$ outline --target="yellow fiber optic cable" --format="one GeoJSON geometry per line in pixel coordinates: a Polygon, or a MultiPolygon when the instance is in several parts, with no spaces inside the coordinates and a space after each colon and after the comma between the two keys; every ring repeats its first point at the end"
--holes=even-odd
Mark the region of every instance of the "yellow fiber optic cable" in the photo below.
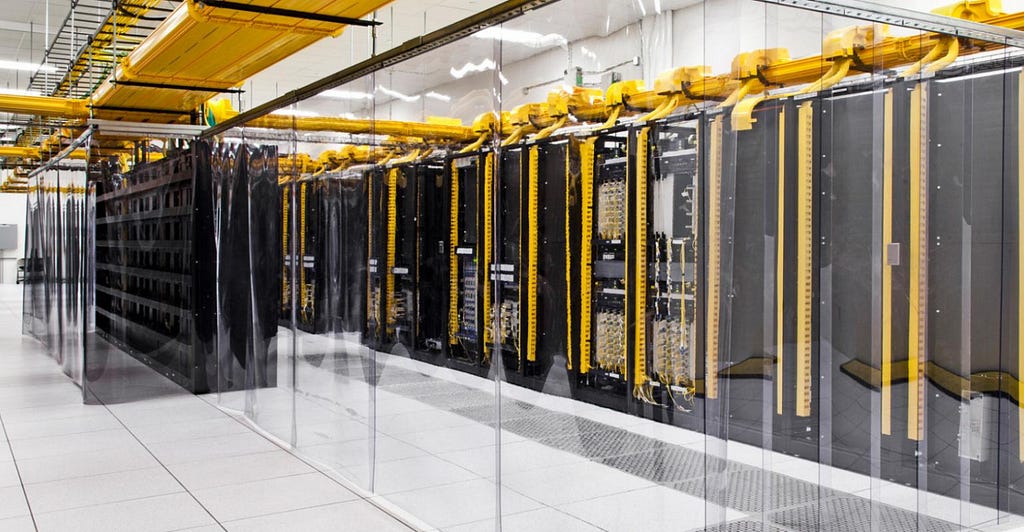
{"type": "Polygon", "coordinates": [[[582,206],[581,204],[582,223],[580,279],[581,277],[580,298],[581,327],[580,355],[579,372],[585,374],[589,372],[591,365],[591,345],[592,281],[593,255],[592,251],[593,239],[593,200],[595,143],[598,137],[592,137],[580,144],[582,206]]]}
{"type": "Polygon", "coordinates": [[[784,334],[785,318],[784,311],[785,277],[784,273],[785,259],[784,255],[785,249],[784,239],[785,235],[786,173],[786,144],[785,107],[780,110],[778,122],[778,175],[776,253],[776,396],[776,414],[783,415],[784,383],[784,334]]]}
{"type": "Polygon", "coordinates": [[[648,257],[647,248],[647,192],[648,146],[650,127],[642,127],[637,138],[636,169],[636,218],[635,253],[636,257],[635,284],[635,311],[634,395],[642,394],[643,388],[648,382],[646,361],[647,357],[646,312],[646,305],[648,293],[647,266],[648,257]]]}
{"type": "Polygon", "coordinates": [[[396,257],[397,223],[397,191],[398,175],[400,171],[398,167],[394,167],[389,170],[387,185],[388,189],[386,251],[385,276],[385,312],[387,329],[389,333],[393,331],[396,320],[395,307],[396,303],[395,292],[395,279],[394,272],[396,257]]]}
{"type": "Polygon", "coordinates": [[[927,332],[927,283],[928,275],[927,252],[927,208],[928,180],[927,169],[925,165],[927,150],[926,144],[928,135],[921,133],[927,131],[926,101],[928,92],[926,83],[920,83],[911,92],[910,120],[910,295],[908,365],[908,439],[921,441],[924,416],[924,369],[926,358],[927,332]]]}
{"type": "Polygon", "coordinates": [[[526,355],[527,361],[536,362],[538,266],[538,250],[539,240],[538,236],[539,210],[539,148],[536,144],[529,148],[529,158],[527,222],[527,241],[526,303],[527,322],[526,355]]]}
{"type": "MultiPolygon", "coordinates": [[[[882,338],[881,385],[881,432],[886,435],[892,435],[891,415],[892,411],[892,314],[892,272],[891,257],[886,256],[882,268],[882,313],[881,318],[882,338]]],[[[893,93],[891,88],[885,93],[883,114],[884,118],[883,173],[883,243],[888,254],[889,245],[893,240],[893,215],[892,210],[893,188],[893,93]]]]}
{"type": "MultiPolygon", "coordinates": [[[[485,281],[490,279],[490,266],[492,262],[493,222],[494,152],[488,152],[485,157],[484,176],[484,219],[483,250],[481,262],[485,281]]],[[[485,361],[490,361],[490,350],[489,345],[493,340],[494,336],[493,331],[496,325],[491,317],[492,299],[492,284],[486,281],[482,287],[483,293],[483,317],[486,321],[483,333],[483,352],[485,361]]]]}
{"type": "Polygon", "coordinates": [[[721,185],[723,169],[722,153],[723,133],[722,115],[711,120],[709,133],[708,222],[707,304],[706,312],[707,320],[706,335],[707,354],[705,360],[705,393],[707,398],[714,399],[718,397],[718,367],[720,345],[719,332],[721,304],[720,298],[721,238],[721,185]]]}
{"type": "Polygon", "coordinates": [[[806,417],[811,415],[812,359],[813,271],[813,206],[814,202],[813,179],[813,109],[811,100],[798,106],[798,140],[797,239],[797,302],[796,360],[797,371],[796,394],[797,401],[796,412],[797,416],[806,417]]]}
{"type": "Polygon", "coordinates": [[[459,279],[457,248],[459,233],[458,225],[459,217],[459,171],[456,159],[451,161],[451,178],[449,254],[449,345],[456,345],[459,325],[458,314],[459,279]]]}

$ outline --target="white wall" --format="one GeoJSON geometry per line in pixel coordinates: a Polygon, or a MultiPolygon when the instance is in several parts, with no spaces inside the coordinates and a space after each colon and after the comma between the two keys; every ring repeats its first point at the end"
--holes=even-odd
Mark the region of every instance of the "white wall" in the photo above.
{"type": "Polygon", "coordinates": [[[16,279],[16,259],[23,257],[24,253],[25,220],[26,212],[26,194],[0,193],[0,224],[12,224],[17,225],[18,233],[18,250],[0,250],[0,264],[2,264],[2,283],[7,284],[14,284],[16,279]]]}

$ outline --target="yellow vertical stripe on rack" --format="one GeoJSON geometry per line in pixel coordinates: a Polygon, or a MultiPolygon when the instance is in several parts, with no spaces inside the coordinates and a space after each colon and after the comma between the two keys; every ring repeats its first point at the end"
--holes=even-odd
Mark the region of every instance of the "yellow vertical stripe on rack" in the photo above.
{"type": "Polygon", "coordinates": [[[921,83],[914,88],[911,95],[910,116],[910,292],[908,368],[908,438],[917,441],[922,439],[924,392],[924,368],[927,337],[927,174],[925,163],[927,134],[921,135],[927,129],[927,119],[925,109],[927,94],[925,84],[921,83]]]}
{"type": "Polygon", "coordinates": [[[396,257],[397,223],[397,188],[399,167],[389,169],[387,185],[388,189],[386,251],[385,278],[385,309],[386,323],[390,333],[396,320],[395,309],[396,302],[395,297],[395,281],[394,272],[396,257]]]}
{"type": "Polygon", "coordinates": [[[539,212],[539,147],[535,145],[529,149],[528,173],[527,216],[527,245],[526,308],[527,320],[526,357],[528,361],[532,362],[536,361],[538,270],[538,254],[539,238],[538,234],[539,212]]]}
{"type": "Polygon", "coordinates": [[[571,210],[571,204],[572,180],[570,179],[571,143],[566,145],[565,158],[565,211],[564,215],[565,237],[566,317],[567,326],[566,343],[567,370],[573,370],[573,322],[572,299],[573,294],[572,285],[572,253],[571,238],[572,222],[570,214],[571,210]]]}
{"type": "Polygon", "coordinates": [[[646,385],[648,379],[646,367],[647,356],[646,319],[646,307],[648,292],[648,281],[647,277],[648,265],[647,241],[648,181],[648,139],[651,127],[642,127],[637,137],[635,187],[636,194],[635,241],[635,306],[634,311],[635,328],[634,359],[634,387],[646,385]]]}
{"type": "Polygon", "coordinates": [[[885,253],[882,268],[882,307],[881,311],[882,343],[881,382],[881,432],[886,435],[891,435],[892,391],[891,387],[892,377],[892,267],[890,262],[893,257],[888,257],[889,244],[893,241],[892,219],[893,171],[893,94],[891,89],[885,93],[883,115],[884,138],[883,143],[883,204],[882,237],[885,253]]]}
{"type": "Polygon", "coordinates": [[[785,107],[779,113],[778,134],[778,173],[776,255],[776,376],[776,414],[783,415],[784,381],[784,295],[785,291],[784,258],[784,252],[786,188],[786,140],[785,107]]]}
{"type": "Polygon", "coordinates": [[[300,184],[300,197],[299,214],[300,218],[299,237],[300,248],[296,267],[298,268],[300,276],[299,283],[302,313],[305,313],[310,306],[309,296],[306,284],[305,259],[306,253],[306,217],[307,195],[307,183],[300,184]]]}
{"type": "Polygon", "coordinates": [[[368,327],[371,320],[378,325],[379,315],[372,315],[374,308],[373,268],[377,267],[374,262],[376,259],[374,252],[374,213],[375,205],[373,172],[366,172],[367,200],[367,252],[368,262],[371,262],[371,267],[367,267],[367,275],[366,288],[367,294],[366,317],[368,327]]]}
{"type": "MultiPolygon", "coordinates": [[[[288,237],[289,225],[289,211],[290,207],[289,196],[290,185],[284,185],[282,192],[282,254],[283,264],[288,264],[289,252],[289,241],[288,237]]],[[[281,291],[282,289],[282,303],[290,301],[288,291],[289,270],[287,268],[282,274],[281,291]]]]}
{"type": "Polygon", "coordinates": [[[706,317],[707,321],[706,332],[707,336],[706,341],[707,351],[705,359],[705,393],[707,398],[714,399],[718,397],[718,367],[720,343],[719,332],[721,302],[720,298],[721,238],[721,191],[723,167],[723,117],[719,116],[711,121],[709,134],[708,189],[708,225],[707,300],[706,317]]]}
{"type": "Polygon", "coordinates": [[[579,369],[580,373],[585,374],[589,372],[591,365],[591,319],[592,307],[593,229],[593,203],[595,152],[596,137],[592,137],[580,144],[582,202],[581,207],[582,224],[580,276],[581,280],[580,293],[580,358],[579,369]]]}
{"type": "Polygon", "coordinates": [[[1024,207],[1024,71],[1018,76],[1018,147],[1018,203],[1017,210],[1018,226],[1018,244],[1017,257],[1018,261],[1017,294],[1018,329],[1017,333],[1018,361],[1017,375],[1018,383],[1018,459],[1024,463],[1024,401],[1020,400],[1024,397],[1024,239],[1024,217],[1021,212],[1024,207]]]}
{"type": "Polygon", "coordinates": [[[796,395],[796,415],[802,417],[811,416],[812,359],[813,263],[813,203],[814,199],[813,184],[813,109],[811,100],[798,106],[798,162],[797,217],[797,302],[796,360],[797,372],[796,395]]]}
{"type": "Polygon", "coordinates": [[[490,278],[490,267],[492,263],[493,227],[493,178],[494,152],[488,152],[485,157],[483,192],[484,192],[484,232],[482,240],[483,248],[481,260],[484,282],[482,287],[483,293],[483,317],[485,324],[483,331],[483,345],[484,361],[490,361],[490,345],[494,338],[493,330],[497,325],[491,315],[492,301],[492,284],[488,282],[490,278]]]}
{"type": "Polygon", "coordinates": [[[459,173],[457,160],[452,160],[451,165],[451,179],[449,251],[449,345],[457,345],[458,321],[459,278],[457,249],[459,232],[458,224],[459,218],[459,173]]]}

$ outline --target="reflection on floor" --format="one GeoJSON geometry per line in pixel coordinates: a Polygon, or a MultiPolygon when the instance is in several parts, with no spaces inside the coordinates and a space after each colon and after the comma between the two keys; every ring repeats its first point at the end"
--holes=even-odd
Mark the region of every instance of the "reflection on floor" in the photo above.
{"type": "Polygon", "coordinates": [[[493,530],[499,503],[503,530],[622,531],[645,529],[898,531],[1011,530],[1021,522],[986,508],[936,496],[737,443],[714,441],[698,434],[594,406],[501,383],[501,430],[498,445],[496,385],[492,380],[383,353],[375,353],[346,339],[300,335],[295,342],[284,332],[279,338],[279,355],[297,349],[298,357],[281,356],[282,372],[294,372],[295,394],[284,388],[257,391],[253,414],[258,424],[306,455],[418,517],[429,527],[458,532],[493,530]],[[500,447],[501,498],[495,499],[496,445],[500,447]]]}
{"type": "Polygon", "coordinates": [[[93,359],[93,390],[105,400],[105,405],[83,405],[83,391],[65,375],[39,342],[21,335],[21,287],[0,284],[0,531],[6,532],[49,532],[276,531],[336,531],[340,522],[356,530],[409,532],[408,528],[339,483],[250,429],[247,424],[179,387],[120,352],[107,352],[101,369],[93,359]]]}

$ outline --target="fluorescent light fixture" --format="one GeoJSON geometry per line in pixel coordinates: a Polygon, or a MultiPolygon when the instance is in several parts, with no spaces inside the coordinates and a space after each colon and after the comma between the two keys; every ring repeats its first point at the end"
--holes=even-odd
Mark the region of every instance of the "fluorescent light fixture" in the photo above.
{"type": "Polygon", "coordinates": [[[535,48],[541,48],[555,46],[566,46],[568,41],[565,37],[559,34],[542,34],[535,32],[492,26],[472,35],[477,38],[499,40],[504,42],[523,45],[535,48]]]}
{"type": "Polygon", "coordinates": [[[424,97],[444,102],[451,102],[451,97],[447,95],[438,93],[433,91],[425,93],[424,97]]]}
{"type": "Polygon", "coordinates": [[[51,65],[43,64],[38,64],[26,62],[5,60],[0,60],[0,69],[7,70],[12,70],[32,72],[56,72],[57,68],[51,65]]]}
{"type": "Polygon", "coordinates": [[[37,91],[19,89],[7,88],[0,88],[0,94],[10,95],[27,96],[40,96],[41,94],[37,91]]]}
{"type": "Polygon", "coordinates": [[[373,100],[373,95],[369,93],[339,89],[333,89],[321,92],[319,96],[323,96],[338,99],[359,100],[364,99],[369,100],[373,100]]]}
{"type": "Polygon", "coordinates": [[[638,0],[638,3],[641,11],[641,15],[646,18],[647,14],[647,13],[643,0],[638,0]]]}
{"type": "Polygon", "coordinates": [[[295,117],[306,118],[310,118],[320,116],[318,113],[312,111],[304,110],[280,109],[273,111],[269,114],[275,115],[290,116],[295,117]]]}
{"type": "Polygon", "coordinates": [[[483,72],[483,71],[496,69],[497,65],[492,59],[487,58],[478,63],[472,63],[468,62],[461,67],[457,69],[453,66],[450,70],[451,76],[456,79],[460,79],[471,73],[483,72]]]}
{"type": "Polygon", "coordinates": [[[661,6],[661,0],[654,0],[654,4],[655,10],[657,14],[661,14],[662,11],[661,6]]]}
{"type": "Polygon", "coordinates": [[[407,103],[412,103],[420,100],[421,96],[417,95],[410,96],[383,86],[378,86],[377,89],[384,94],[400,100],[407,103]]]}
{"type": "Polygon", "coordinates": [[[498,74],[499,79],[503,86],[504,85],[508,85],[509,81],[504,75],[503,73],[499,71],[498,74]]]}

